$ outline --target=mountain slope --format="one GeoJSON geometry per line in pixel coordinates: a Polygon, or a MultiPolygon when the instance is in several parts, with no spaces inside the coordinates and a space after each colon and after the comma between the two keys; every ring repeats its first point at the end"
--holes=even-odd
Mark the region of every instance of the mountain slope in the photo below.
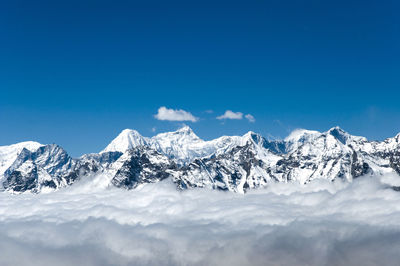
{"type": "Polygon", "coordinates": [[[30,151],[34,151],[43,145],[37,142],[29,141],[25,141],[27,142],[22,142],[15,144],[7,146],[0,146],[0,178],[4,173],[12,164],[17,158],[23,149],[26,149],[30,151]]]}
{"type": "Polygon", "coordinates": [[[78,159],[71,158],[63,148],[55,144],[40,146],[37,150],[33,151],[23,148],[11,166],[5,171],[2,185],[5,190],[16,192],[23,192],[28,190],[34,192],[38,192],[57,189],[68,186],[83,177],[105,171],[108,167],[120,157],[123,153],[115,152],[108,152],[97,155],[86,155],[78,159]]]}
{"type": "Polygon", "coordinates": [[[366,174],[370,171],[370,167],[365,161],[363,154],[357,151],[352,147],[359,144],[354,143],[352,137],[337,127],[323,133],[313,131],[298,131],[291,135],[286,139],[289,151],[276,165],[273,170],[274,174],[283,180],[290,181],[294,180],[302,183],[306,183],[317,178],[324,178],[329,180],[333,180],[337,178],[341,178],[350,181],[354,178],[366,174]]]}
{"type": "Polygon", "coordinates": [[[120,165],[111,181],[114,186],[130,189],[134,188],[143,183],[154,183],[173,176],[173,171],[177,171],[177,167],[175,163],[167,157],[148,147],[141,146],[130,150],[122,156],[118,162],[120,165]]]}
{"type": "Polygon", "coordinates": [[[248,189],[261,187],[264,186],[273,179],[269,172],[270,167],[281,158],[280,157],[263,148],[253,141],[249,139],[243,146],[236,146],[232,148],[227,152],[206,158],[197,159],[181,170],[181,174],[173,181],[177,183],[179,188],[184,189],[192,187],[205,187],[215,189],[226,190],[243,193],[248,189]]]}

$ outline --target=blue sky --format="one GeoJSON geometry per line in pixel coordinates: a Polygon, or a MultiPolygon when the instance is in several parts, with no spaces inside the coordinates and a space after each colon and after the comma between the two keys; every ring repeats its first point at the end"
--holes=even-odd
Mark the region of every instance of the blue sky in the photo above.
{"type": "Polygon", "coordinates": [[[400,5],[397,1],[21,1],[1,2],[0,18],[0,146],[26,140],[60,144],[74,156],[101,150],[124,128],[134,128],[146,136],[178,128],[184,123],[192,127],[201,138],[209,139],[228,134],[243,134],[251,129],[266,136],[282,138],[295,128],[304,128],[322,131],[338,125],[353,134],[365,136],[370,139],[383,139],[400,133],[400,5]],[[198,121],[173,121],[157,120],[154,115],[161,106],[191,113],[198,121]],[[244,119],[215,119],[227,111],[242,112],[244,119]],[[253,115],[256,121],[251,123],[244,117],[247,113],[253,115]]]}

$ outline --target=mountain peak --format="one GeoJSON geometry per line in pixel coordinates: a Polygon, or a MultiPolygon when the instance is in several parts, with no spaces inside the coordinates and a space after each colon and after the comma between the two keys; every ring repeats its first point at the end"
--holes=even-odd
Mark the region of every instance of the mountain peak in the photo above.
{"type": "Polygon", "coordinates": [[[349,133],[338,126],[334,126],[336,127],[333,127],[326,132],[334,136],[337,135],[341,135],[352,136],[349,133]]]}
{"type": "Polygon", "coordinates": [[[242,144],[246,143],[249,139],[250,140],[256,143],[257,145],[261,140],[262,142],[263,137],[259,134],[256,133],[252,131],[248,131],[247,133],[243,135],[242,140],[243,143],[242,144]]]}
{"type": "Polygon", "coordinates": [[[141,136],[139,132],[133,129],[125,129],[123,130],[122,130],[118,136],[132,135],[141,136]]]}
{"type": "Polygon", "coordinates": [[[334,126],[336,127],[333,127],[327,131],[329,132],[336,131],[340,132],[347,133],[347,132],[343,130],[343,129],[338,126],[334,126]]]}
{"type": "Polygon", "coordinates": [[[44,145],[34,141],[24,141],[26,142],[22,142],[6,146],[0,146],[0,177],[12,164],[17,158],[20,153],[24,151],[28,151],[32,152],[43,146],[44,145]]]}
{"type": "Polygon", "coordinates": [[[294,129],[285,139],[285,141],[290,142],[297,142],[302,140],[320,135],[321,133],[317,131],[312,130],[300,129],[294,129]]]}
{"type": "Polygon", "coordinates": [[[288,152],[295,150],[301,146],[306,143],[311,143],[317,139],[318,137],[322,135],[323,134],[317,131],[302,129],[295,129],[284,139],[285,145],[286,146],[285,151],[288,152]]]}
{"type": "Polygon", "coordinates": [[[190,134],[188,135],[195,134],[194,131],[188,126],[186,125],[182,127],[176,131],[175,132],[177,133],[190,134]]]}
{"type": "Polygon", "coordinates": [[[169,132],[161,133],[153,137],[152,140],[164,142],[177,142],[188,143],[187,141],[191,142],[192,141],[199,141],[201,140],[194,132],[190,127],[185,125],[177,130],[172,132],[169,132]]]}
{"type": "Polygon", "coordinates": [[[362,137],[354,136],[345,131],[338,126],[335,126],[327,131],[327,133],[331,135],[341,142],[341,143],[346,144],[350,141],[366,141],[366,138],[362,137]]]}
{"type": "Polygon", "coordinates": [[[107,152],[114,151],[125,152],[125,151],[138,146],[145,145],[147,142],[147,138],[143,137],[138,131],[131,129],[125,129],[121,131],[121,133],[101,152],[107,152]]]}
{"type": "Polygon", "coordinates": [[[3,150],[10,149],[15,149],[13,148],[20,149],[25,148],[31,151],[33,151],[37,149],[42,146],[44,145],[38,142],[32,141],[23,141],[25,142],[20,142],[15,144],[3,146],[0,146],[0,150],[5,149],[3,150]]]}
{"type": "Polygon", "coordinates": [[[258,135],[256,136],[260,135],[258,134],[253,131],[249,131],[243,136],[249,136],[258,135]]]}
{"type": "Polygon", "coordinates": [[[335,126],[327,131],[327,133],[331,135],[341,142],[341,143],[346,144],[349,139],[351,138],[350,134],[349,134],[338,126],[335,126]]]}

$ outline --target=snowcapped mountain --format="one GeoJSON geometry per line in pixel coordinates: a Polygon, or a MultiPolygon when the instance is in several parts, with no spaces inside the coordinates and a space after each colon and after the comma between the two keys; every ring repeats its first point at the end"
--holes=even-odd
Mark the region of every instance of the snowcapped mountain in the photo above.
{"type": "Polygon", "coordinates": [[[21,192],[29,190],[33,192],[37,192],[55,189],[67,186],[72,184],[81,177],[86,176],[104,171],[123,154],[119,152],[110,152],[99,154],[91,154],[85,155],[78,159],[71,158],[63,148],[55,144],[38,146],[37,150],[24,148],[19,152],[15,160],[7,170],[3,173],[2,184],[3,189],[9,190],[15,192],[21,192]]]}
{"type": "Polygon", "coordinates": [[[177,184],[179,188],[184,189],[192,187],[204,187],[223,190],[228,190],[242,193],[251,188],[256,188],[264,186],[274,178],[271,174],[269,170],[281,157],[269,150],[264,148],[262,141],[253,140],[253,133],[249,133],[243,136],[242,141],[239,146],[235,146],[223,153],[215,154],[206,158],[200,158],[195,160],[191,163],[183,168],[181,174],[177,176],[174,180],[177,184]]]}
{"type": "Polygon", "coordinates": [[[129,189],[133,189],[143,183],[153,183],[168,178],[175,182],[179,189],[198,187],[232,191],[242,193],[250,189],[267,186],[271,182],[298,182],[304,184],[316,179],[325,179],[332,180],[340,179],[350,182],[355,178],[366,175],[392,173],[400,174],[400,134],[380,142],[370,141],[363,137],[353,136],[336,126],[325,132],[305,130],[295,130],[286,139],[270,141],[251,131],[242,136],[225,136],[209,141],[201,140],[189,127],[185,126],[177,131],[162,133],[150,138],[141,136],[137,131],[129,129],[124,130],[99,154],[86,154],[79,158],[71,158],[64,149],[57,145],[44,145],[34,142],[26,142],[0,147],[0,178],[3,189],[14,193],[27,191],[38,192],[53,190],[68,186],[79,180],[94,176],[101,176],[108,185],[129,189]]]}
{"type": "Polygon", "coordinates": [[[154,183],[173,176],[177,169],[176,164],[166,156],[146,146],[141,146],[130,150],[121,157],[119,161],[119,166],[116,170],[116,172],[111,182],[114,186],[130,189],[134,188],[143,183],[154,183]]]}
{"type": "Polygon", "coordinates": [[[0,177],[12,164],[16,159],[19,153],[24,149],[31,151],[37,150],[40,146],[44,146],[43,145],[37,142],[29,141],[25,141],[27,142],[23,142],[7,146],[0,146],[0,177]]]}
{"type": "Polygon", "coordinates": [[[352,145],[358,145],[359,138],[351,136],[337,127],[325,132],[307,131],[305,130],[293,132],[289,137],[285,139],[287,146],[287,153],[275,166],[273,170],[278,179],[288,181],[295,180],[301,183],[306,183],[317,178],[325,178],[332,180],[339,178],[343,178],[349,181],[357,177],[368,173],[370,169],[369,165],[365,164],[363,155],[355,150],[352,145]]]}
{"type": "Polygon", "coordinates": [[[149,142],[149,138],[144,137],[140,135],[140,133],[135,130],[129,129],[125,129],[100,153],[111,152],[124,152],[135,147],[147,145],[149,142]]]}
{"type": "Polygon", "coordinates": [[[193,159],[207,156],[213,154],[218,150],[221,152],[227,148],[240,144],[241,138],[237,136],[229,137],[225,136],[211,141],[205,141],[201,139],[194,133],[190,127],[185,126],[178,130],[173,132],[161,133],[151,138],[147,138],[140,135],[137,131],[129,129],[123,130],[102,152],[116,151],[125,152],[130,149],[141,146],[148,146],[161,153],[166,155],[180,165],[186,164],[192,161],[193,159]]]}

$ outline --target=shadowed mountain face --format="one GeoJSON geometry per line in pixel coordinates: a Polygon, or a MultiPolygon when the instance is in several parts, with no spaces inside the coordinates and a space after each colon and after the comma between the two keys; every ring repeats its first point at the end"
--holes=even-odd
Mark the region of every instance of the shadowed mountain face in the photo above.
{"type": "Polygon", "coordinates": [[[72,158],[58,145],[42,145],[38,143],[27,142],[0,147],[0,161],[6,170],[0,174],[3,189],[12,192],[32,191],[37,193],[46,190],[53,190],[68,186],[81,179],[102,174],[110,185],[127,189],[133,189],[144,183],[154,183],[168,178],[175,182],[178,189],[202,187],[243,193],[250,189],[264,187],[270,182],[292,182],[307,183],[314,179],[327,179],[331,181],[341,179],[350,182],[355,178],[365,175],[393,173],[400,174],[400,135],[380,142],[369,141],[365,138],[351,135],[337,127],[321,133],[316,131],[296,130],[284,140],[270,141],[251,131],[243,136],[225,136],[209,141],[201,140],[188,126],[173,132],[163,133],[151,138],[142,137],[136,130],[124,130],[100,154],[88,154],[78,158],[72,158]]]}
{"type": "Polygon", "coordinates": [[[121,158],[122,165],[117,171],[111,182],[114,186],[130,189],[134,188],[143,183],[154,183],[170,177],[178,170],[176,164],[166,156],[159,153],[151,148],[143,146],[140,146],[133,149],[128,150],[126,155],[121,158]]]}

